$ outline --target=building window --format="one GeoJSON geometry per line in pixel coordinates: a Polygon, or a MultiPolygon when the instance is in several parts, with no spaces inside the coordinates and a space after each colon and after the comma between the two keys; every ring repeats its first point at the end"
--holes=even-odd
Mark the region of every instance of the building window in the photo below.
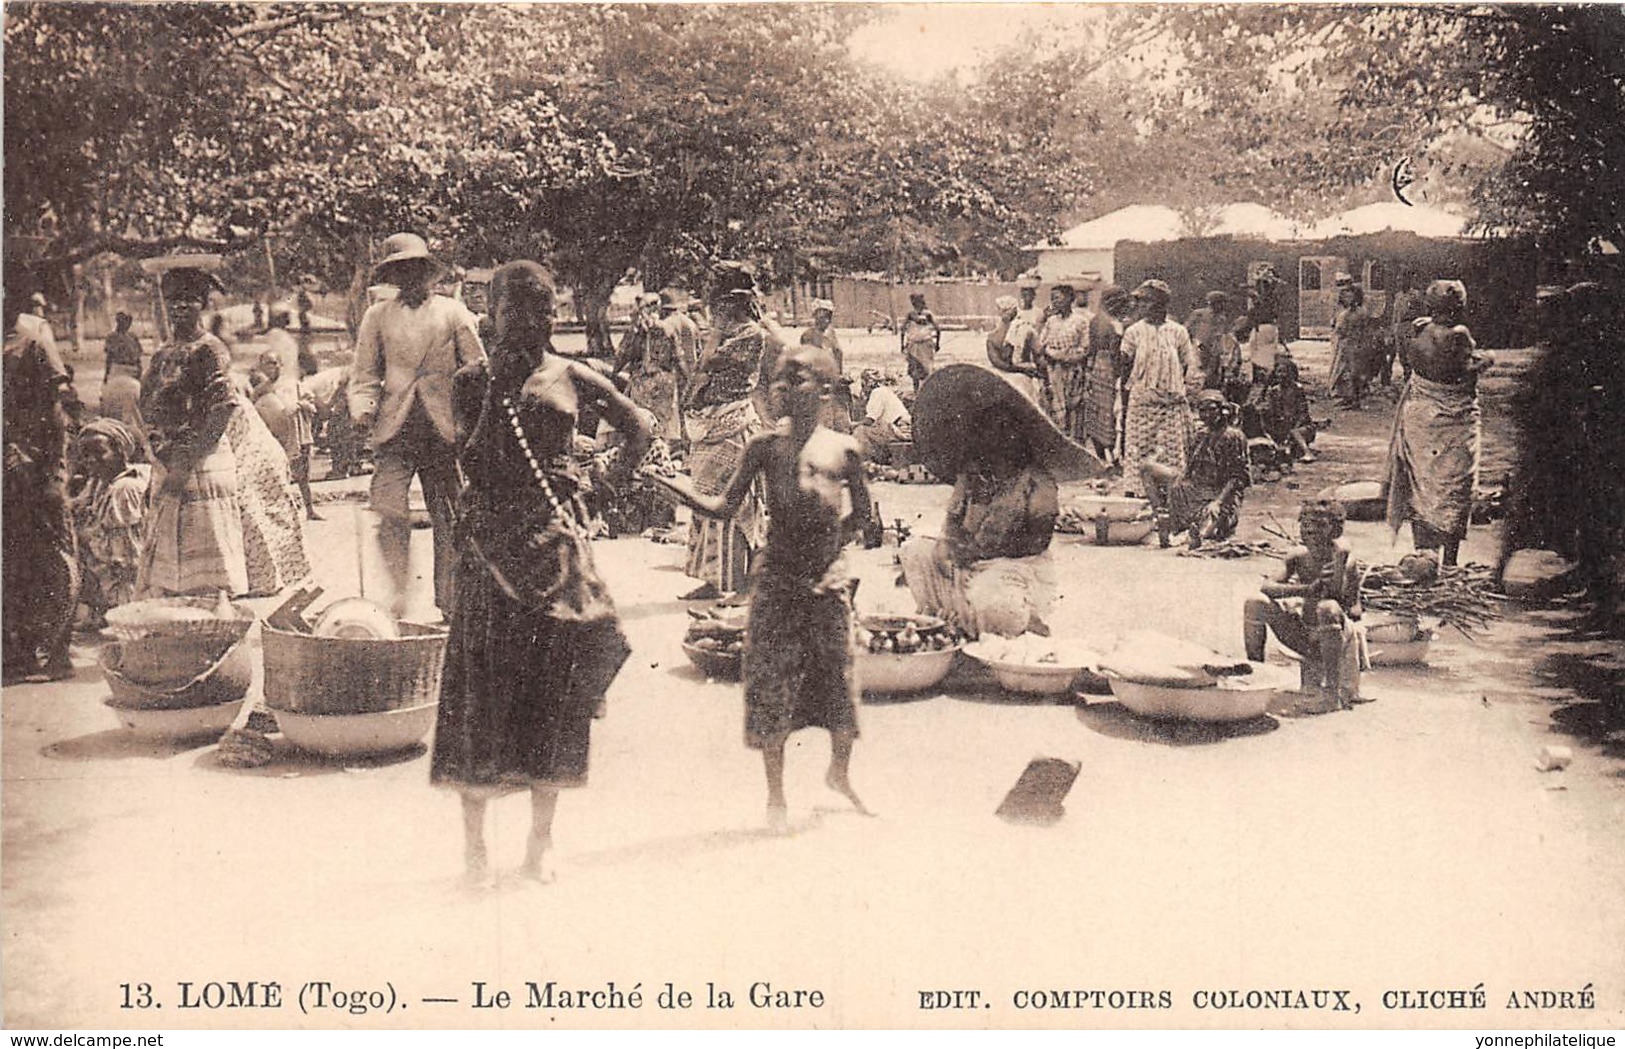
{"type": "Polygon", "coordinates": [[[1305,258],[1300,260],[1299,271],[1299,291],[1317,291],[1321,290],[1322,276],[1319,260],[1305,258]]]}
{"type": "Polygon", "coordinates": [[[1365,288],[1369,291],[1386,291],[1388,279],[1385,265],[1376,259],[1365,262],[1364,282],[1365,288]]]}

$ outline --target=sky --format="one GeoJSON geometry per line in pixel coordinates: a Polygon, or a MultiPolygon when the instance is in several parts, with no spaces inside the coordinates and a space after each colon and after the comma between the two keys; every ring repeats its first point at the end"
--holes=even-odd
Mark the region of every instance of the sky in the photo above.
{"type": "Polygon", "coordinates": [[[908,78],[924,81],[954,70],[963,80],[979,75],[976,68],[992,49],[1017,39],[1025,30],[1055,27],[1077,18],[1080,4],[980,3],[884,4],[885,16],[854,34],[849,44],[854,55],[908,78]]]}

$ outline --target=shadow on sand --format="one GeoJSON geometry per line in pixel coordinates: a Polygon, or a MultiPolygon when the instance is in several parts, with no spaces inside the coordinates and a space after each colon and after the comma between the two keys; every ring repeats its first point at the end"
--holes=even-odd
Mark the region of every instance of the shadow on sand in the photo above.
{"type": "Polygon", "coordinates": [[[1269,734],[1279,728],[1279,722],[1268,714],[1238,722],[1196,722],[1156,721],[1139,717],[1114,701],[1091,703],[1077,707],[1077,719],[1089,729],[1107,737],[1154,743],[1177,747],[1215,744],[1231,739],[1269,734]]]}

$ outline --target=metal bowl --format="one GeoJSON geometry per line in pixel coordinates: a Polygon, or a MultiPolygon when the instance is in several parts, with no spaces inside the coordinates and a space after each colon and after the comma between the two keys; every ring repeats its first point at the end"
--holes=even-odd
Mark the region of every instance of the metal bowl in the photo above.
{"type": "Polygon", "coordinates": [[[683,641],[682,648],[697,668],[709,678],[732,681],[739,680],[742,670],[742,652],[726,652],[713,649],[700,648],[688,641],[683,641]]]}
{"type": "Polygon", "coordinates": [[[1063,641],[1056,644],[1056,654],[1067,658],[1054,662],[1018,661],[1007,658],[1008,653],[1000,654],[997,642],[991,643],[985,639],[966,646],[965,653],[987,666],[1003,688],[1009,691],[1052,695],[1072,692],[1072,685],[1084,671],[1098,666],[1099,656],[1074,644],[1063,641]]]}
{"type": "Polygon", "coordinates": [[[1149,500],[1120,496],[1089,495],[1068,498],[1064,508],[1088,520],[1103,516],[1110,522],[1131,522],[1146,512],[1150,506],[1149,500]]]}
{"type": "Polygon", "coordinates": [[[279,728],[286,739],[302,749],[330,756],[355,756],[394,753],[418,744],[434,728],[438,703],[428,703],[410,707],[364,714],[305,714],[282,710],[274,711],[279,728]]]}
{"type": "Polygon", "coordinates": [[[1425,665],[1432,640],[1431,632],[1426,632],[1424,636],[1406,642],[1384,642],[1368,641],[1368,658],[1373,667],[1416,665],[1425,665]]]}
{"type": "Polygon", "coordinates": [[[318,618],[311,631],[316,637],[355,639],[391,640],[401,637],[400,625],[384,608],[365,598],[344,598],[328,606],[318,618]]]}
{"type": "Polygon", "coordinates": [[[859,651],[855,668],[858,681],[863,691],[878,693],[905,693],[921,691],[939,684],[947,675],[957,654],[963,646],[957,645],[948,648],[924,650],[906,654],[859,651]]]}
{"type": "Polygon", "coordinates": [[[103,703],[116,714],[121,724],[139,738],[153,740],[182,740],[218,737],[230,727],[244,702],[242,698],[218,704],[180,708],[145,708],[124,706],[114,697],[110,697],[103,703]]]}
{"type": "Polygon", "coordinates": [[[1255,664],[1254,674],[1248,676],[1221,678],[1218,684],[1195,687],[1180,687],[1132,681],[1109,675],[1113,694],[1124,708],[1141,717],[1159,720],[1210,722],[1230,722],[1245,721],[1263,716],[1282,691],[1291,691],[1295,684],[1292,674],[1280,668],[1255,664]]]}

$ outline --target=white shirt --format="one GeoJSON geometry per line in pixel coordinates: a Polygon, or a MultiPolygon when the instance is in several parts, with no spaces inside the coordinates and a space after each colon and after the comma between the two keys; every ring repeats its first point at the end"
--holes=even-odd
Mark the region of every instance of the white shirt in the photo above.
{"type": "Polygon", "coordinates": [[[867,418],[882,426],[897,432],[899,424],[911,425],[911,416],[896,392],[887,386],[878,386],[870,395],[866,403],[865,412],[867,418]]]}
{"type": "Polygon", "coordinates": [[[1120,352],[1132,361],[1128,385],[1131,395],[1147,396],[1154,401],[1186,396],[1193,379],[1200,382],[1200,366],[1195,347],[1186,329],[1178,323],[1168,319],[1155,327],[1144,319],[1134,323],[1124,332],[1120,352]]]}

